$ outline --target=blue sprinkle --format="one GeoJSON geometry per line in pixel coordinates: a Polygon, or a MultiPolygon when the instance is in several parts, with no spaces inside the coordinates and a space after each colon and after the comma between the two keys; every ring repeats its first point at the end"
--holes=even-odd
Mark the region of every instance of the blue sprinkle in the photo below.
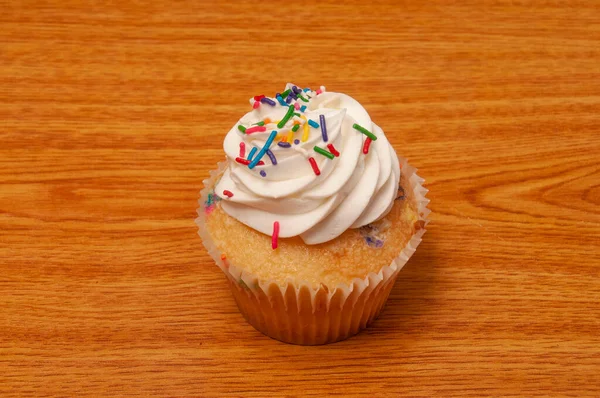
{"type": "Polygon", "coordinates": [[[277,145],[284,148],[290,148],[291,146],[291,144],[286,142],[279,142],[277,145]]]}
{"type": "Polygon", "coordinates": [[[281,96],[282,95],[278,93],[276,97],[276,98],[278,101],[280,105],[287,107],[287,105],[281,96]]]}
{"type": "Polygon", "coordinates": [[[298,145],[300,142],[300,140],[299,139],[295,139],[294,142],[294,144],[298,145]]]}
{"type": "Polygon", "coordinates": [[[301,112],[305,112],[306,108],[307,108],[306,105],[304,105],[300,107],[301,112]]]}
{"type": "Polygon", "coordinates": [[[312,120],[308,120],[308,124],[314,128],[319,128],[319,124],[312,120]]]}
{"type": "Polygon", "coordinates": [[[260,174],[262,177],[266,177],[266,173],[263,169],[262,171],[261,169],[260,174]]]}
{"type": "Polygon", "coordinates": [[[276,106],[276,103],[272,100],[269,98],[265,98],[267,97],[261,99],[262,104],[263,103],[265,103],[272,106],[276,106]]]}
{"type": "Polygon", "coordinates": [[[303,91],[306,92],[310,91],[310,88],[304,88],[303,91]]]}
{"type": "Polygon", "coordinates": [[[253,147],[250,152],[247,158],[248,161],[252,161],[253,158],[257,151],[257,147],[253,147]]]}

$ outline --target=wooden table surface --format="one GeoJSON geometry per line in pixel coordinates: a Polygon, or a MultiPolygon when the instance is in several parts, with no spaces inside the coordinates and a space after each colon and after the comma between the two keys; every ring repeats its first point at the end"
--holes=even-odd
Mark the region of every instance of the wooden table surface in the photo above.
{"type": "Polygon", "coordinates": [[[5,396],[239,396],[322,395],[507,396],[600,396],[600,3],[592,1],[388,2],[323,2],[311,7],[302,2],[153,2],[3,1],[0,14],[0,395],[5,396]],[[362,102],[399,152],[420,170],[430,190],[432,220],[422,245],[401,273],[382,315],[369,329],[344,342],[322,347],[291,346],[269,339],[250,327],[239,314],[221,273],[203,249],[193,221],[202,180],[222,157],[223,135],[248,108],[249,96],[280,91],[287,82],[348,93],[362,102]]]}

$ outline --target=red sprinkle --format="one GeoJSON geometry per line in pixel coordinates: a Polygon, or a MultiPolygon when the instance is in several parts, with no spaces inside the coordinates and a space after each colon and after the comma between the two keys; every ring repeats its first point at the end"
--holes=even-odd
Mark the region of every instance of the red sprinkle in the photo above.
{"type": "Polygon", "coordinates": [[[334,144],[328,144],[327,147],[332,154],[336,157],[339,157],[340,154],[333,145],[334,144]]]}
{"type": "Polygon", "coordinates": [[[226,260],[226,256],[223,252],[223,254],[221,254],[221,260],[224,261],[226,260]]]}
{"type": "Polygon", "coordinates": [[[260,101],[255,101],[253,105],[253,109],[257,109],[260,105],[260,101]]]}
{"type": "Polygon", "coordinates": [[[256,126],[248,128],[247,128],[245,132],[247,134],[249,134],[257,132],[262,132],[266,131],[266,127],[264,126],[256,126]]]}
{"type": "Polygon", "coordinates": [[[224,190],[223,192],[223,196],[224,195],[230,198],[233,197],[233,193],[232,192],[228,190],[224,190]]]}
{"type": "Polygon", "coordinates": [[[372,141],[368,136],[364,143],[363,148],[363,153],[366,154],[368,153],[370,145],[372,141]]]}
{"type": "MultiPolygon", "coordinates": [[[[246,159],[244,159],[240,157],[235,158],[236,162],[246,165],[249,165],[250,163],[251,162],[246,159]]],[[[264,165],[264,163],[262,160],[258,162],[257,165],[264,165]]]]}
{"type": "Polygon", "coordinates": [[[279,231],[280,226],[278,221],[275,221],[273,224],[272,244],[272,249],[277,249],[278,245],[278,241],[279,231]]]}
{"type": "Polygon", "coordinates": [[[245,156],[245,144],[244,142],[240,142],[239,147],[240,148],[239,155],[240,158],[244,158],[245,156]]]}
{"type": "Polygon", "coordinates": [[[321,89],[317,89],[316,92],[317,96],[318,95],[322,93],[322,90],[321,89]]]}
{"type": "Polygon", "coordinates": [[[315,174],[316,175],[318,176],[321,173],[315,160],[313,157],[311,157],[308,159],[315,174]]]}
{"type": "Polygon", "coordinates": [[[257,95],[259,96],[254,96],[254,100],[257,101],[259,101],[260,103],[261,99],[265,98],[265,95],[257,95]]]}

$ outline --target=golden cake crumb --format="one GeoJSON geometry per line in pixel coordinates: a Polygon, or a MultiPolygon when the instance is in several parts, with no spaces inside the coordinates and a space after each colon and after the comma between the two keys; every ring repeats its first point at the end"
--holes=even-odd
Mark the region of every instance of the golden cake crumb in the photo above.
{"type": "Polygon", "coordinates": [[[349,229],[336,239],[317,245],[306,245],[300,237],[280,238],[278,248],[274,251],[271,246],[271,237],[256,231],[226,214],[218,203],[206,218],[206,227],[211,237],[221,253],[226,253],[228,262],[249,272],[264,280],[271,280],[284,284],[288,278],[315,286],[323,285],[334,289],[339,283],[348,284],[353,278],[363,278],[370,272],[379,272],[382,267],[389,264],[407,244],[416,231],[424,228],[424,222],[417,213],[417,204],[407,181],[402,175],[400,186],[404,189],[399,190],[403,199],[397,199],[389,214],[381,220],[359,229],[349,229]]]}

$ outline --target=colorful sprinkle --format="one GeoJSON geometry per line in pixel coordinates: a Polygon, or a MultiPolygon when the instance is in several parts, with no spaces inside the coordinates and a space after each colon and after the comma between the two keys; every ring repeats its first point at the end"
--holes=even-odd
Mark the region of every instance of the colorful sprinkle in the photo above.
{"type": "Polygon", "coordinates": [[[314,174],[318,176],[319,174],[320,176],[320,171],[316,162],[314,158],[313,157],[309,157],[309,161],[313,170],[314,174]]]}
{"type": "Polygon", "coordinates": [[[373,140],[369,137],[367,137],[364,143],[363,148],[363,154],[368,154],[369,148],[372,141],[373,140]]]}
{"type": "Polygon", "coordinates": [[[268,124],[272,122],[271,121],[269,118],[266,118],[262,121],[264,121],[264,124],[268,124]]]}
{"type": "Polygon", "coordinates": [[[247,159],[248,161],[252,161],[252,160],[258,149],[256,147],[252,147],[252,149],[251,149],[247,159]]]}
{"type": "Polygon", "coordinates": [[[258,154],[252,161],[248,166],[252,170],[259,162],[271,145],[274,139],[277,134],[277,130],[273,130],[270,135],[266,141],[264,146],[261,149],[258,154]]]}
{"type": "Polygon", "coordinates": [[[296,117],[300,117],[303,116],[299,113],[294,112],[293,115],[298,116],[296,117]]]}
{"type": "Polygon", "coordinates": [[[276,106],[276,102],[270,99],[265,97],[260,100],[260,102],[265,103],[271,106],[276,106]]]}
{"type": "Polygon", "coordinates": [[[297,146],[300,142],[300,140],[296,139],[294,141],[295,146],[296,144],[297,146]]]}
{"type": "Polygon", "coordinates": [[[244,133],[246,132],[246,128],[244,126],[240,125],[237,126],[237,127],[239,131],[243,132],[244,133]]]}
{"type": "MultiPolygon", "coordinates": [[[[303,132],[302,138],[302,142],[306,142],[308,140],[310,132],[308,123],[305,122],[303,126],[304,131],[303,132]]],[[[301,117],[306,121],[306,117],[304,116],[301,117]]]]}
{"type": "Polygon", "coordinates": [[[293,140],[293,131],[290,131],[287,136],[286,139],[287,137],[287,142],[291,143],[293,140]]]}
{"type": "Polygon", "coordinates": [[[290,97],[294,100],[297,100],[298,98],[298,96],[294,93],[290,93],[289,96],[290,97]]]}
{"type": "Polygon", "coordinates": [[[302,92],[302,90],[296,86],[294,86],[293,85],[292,90],[295,94],[298,94],[302,92]]]}
{"type": "Polygon", "coordinates": [[[265,95],[257,95],[259,96],[254,96],[254,100],[257,101],[261,101],[264,97],[265,99],[265,95]]]}
{"type": "Polygon", "coordinates": [[[297,110],[299,110],[300,106],[299,103],[296,102],[294,105],[294,109],[297,110]]]}
{"type": "Polygon", "coordinates": [[[302,105],[300,108],[301,113],[302,112],[306,112],[305,111],[307,107],[306,105],[302,105]]]}
{"type": "Polygon", "coordinates": [[[353,128],[364,134],[372,140],[374,141],[378,139],[377,138],[373,133],[361,126],[355,123],[353,124],[353,128]]]}
{"type": "Polygon", "coordinates": [[[294,108],[293,106],[289,106],[287,111],[285,115],[280,121],[277,125],[278,128],[283,128],[288,121],[292,116],[294,112],[294,108]]]}
{"type": "Polygon", "coordinates": [[[245,130],[246,134],[251,134],[257,132],[262,132],[266,131],[266,127],[262,126],[253,126],[255,127],[248,128],[245,130]]]}
{"type": "Polygon", "coordinates": [[[260,126],[264,126],[265,122],[264,121],[260,121],[256,123],[253,125],[260,126]]]}
{"type": "Polygon", "coordinates": [[[253,109],[257,109],[260,105],[260,101],[254,101],[253,105],[253,109]]]}
{"type": "Polygon", "coordinates": [[[320,127],[318,123],[312,120],[308,120],[308,124],[314,128],[318,128],[320,127]]]}
{"type": "Polygon", "coordinates": [[[226,256],[223,252],[220,257],[222,261],[225,261],[226,260],[226,256]]]}
{"type": "Polygon", "coordinates": [[[303,91],[306,92],[310,91],[310,88],[304,88],[303,91]]]}
{"type": "Polygon", "coordinates": [[[316,92],[317,95],[321,94],[323,91],[321,89],[317,89],[316,92]]]}
{"type": "Polygon", "coordinates": [[[244,158],[245,156],[245,144],[244,142],[240,142],[239,145],[240,150],[239,151],[239,156],[240,158],[244,158]]]}
{"type": "Polygon", "coordinates": [[[260,174],[262,177],[266,177],[266,173],[263,169],[262,171],[261,169],[260,174]]]}
{"type": "Polygon", "coordinates": [[[284,148],[290,148],[291,146],[291,144],[287,142],[282,141],[277,144],[277,145],[284,148]]]}
{"type": "Polygon", "coordinates": [[[279,104],[283,106],[287,106],[286,102],[283,99],[279,93],[276,97],[277,101],[278,99],[279,104]]]}
{"type": "Polygon", "coordinates": [[[278,221],[275,221],[273,224],[272,243],[272,248],[273,250],[277,249],[278,245],[278,241],[279,233],[280,226],[278,221]]]}
{"type": "Polygon", "coordinates": [[[290,94],[291,90],[292,89],[288,89],[284,91],[281,95],[283,99],[287,99],[285,98],[290,94]]]}
{"type": "Polygon", "coordinates": [[[223,196],[224,195],[230,198],[233,197],[233,193],[232,192],[228,190],[224,190],[223,192],[223,196]]]}
{"type": "Polygon", "coordinates": [[[338,157],[340,154],[336,149],[333,144],[328,144],[327,147],[332,154],[336,157],[338,157]]]}
{"type": "Polygon", "coordinates": [[[320,119],[321,129],[323,141],[326,142],[328,141],[327,130],[326,123],[324,115],[320,115],[319,117],[320,119]]]}
{"type": "Polygon", "coordinates": [[[314,146],[314,151],[330,159],[334,159],[334,155],[331,153],[317,146],[314,146]]]}
{"type": "MultiPolygon", "coordinates": [[[[246,165],[250,165],[251,162],[249,160],[238,157],[235,159],[238,163],[246,165]]],[[[259,161],[258,163],[257,161],[257,165],[264,165],[264,163],[263,161],[259,161]]]]}
{"type": "Polygon", "coordinates": [[[271,150],[267,150],[266,153],[269,158],[270,158],[271,162],[273,165],[277,165],[277,160],[272,151],[271,150]]]}
{"type": "Polygon", "coordinates": [[[290,96],[288,96],[285,100],[286,104],[290,104],[292,102],[293,98],[290,96]]]}
{"type": "Polygon", "coordinates": [[[305,98],[301,95],[299,95],[299,97],[302,101],[307,102],[309,102],[308,99],[305,98]]]}
{"type": "Polygon", "coordinates": [[[292,132],[296,132],[300,127],[300,124],[295,124],[292,128],[292,132]]]}

